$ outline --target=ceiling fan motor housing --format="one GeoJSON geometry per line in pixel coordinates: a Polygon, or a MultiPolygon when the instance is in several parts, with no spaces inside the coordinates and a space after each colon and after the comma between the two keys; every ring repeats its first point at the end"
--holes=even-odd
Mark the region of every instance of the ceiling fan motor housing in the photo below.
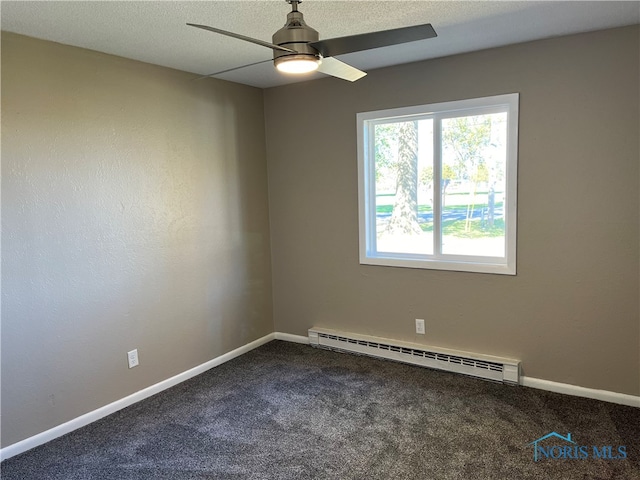
{"type": "Polygon", "coordinates": [[[277,45],[295,50],[296,54],[284,51],[274,50],[274,61],[282,57],[295,56],[299,58],[308,58],[312,60],[320,59],[320,55],[318,51],[309,45],[310,42],[315,42],[319,40],[319,33],[314,29],[308,26],[303,19],[303,14],[295,9],[288,14],[286,24],[272,36],[272,42],[277,45]]]}

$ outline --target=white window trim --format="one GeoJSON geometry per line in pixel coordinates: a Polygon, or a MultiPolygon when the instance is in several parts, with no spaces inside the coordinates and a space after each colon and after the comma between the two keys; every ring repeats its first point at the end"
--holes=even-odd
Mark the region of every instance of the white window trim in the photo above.
{"type": "MultiPolygon", "coordinates": [[[[516,275],[517,207],[517,184],[518,118],[519,94],[513,93],[472,99],[359,113],[357,115],[358,167],[359,238],[360,264],[441,270],[516,275]],[[497,108],[508,113],[507,128],[507,142],[505,218],[505,257],[402,254],[376,251],[376,220],[375,181],[375,157],[373,144],[369,141],[370,131],[376,120],[392,119],[397,121],[397,117],[411,117],[418,120],[422,117],[445,118],[455,116],[456,111],[478,109],[480,113],[490,112],[497,108]]],[[[434,188],[438,194],[440,187],[439,169],[434,168],[434,188]]],[[[440,195],[434,194],[434,212],[439,211],[440,195]]],[[[434,214],[434,232],[440,232],[439,216],[434,214]]],[[[439,141],[434,141],[435,158],[439,158],[439,141]]]]}

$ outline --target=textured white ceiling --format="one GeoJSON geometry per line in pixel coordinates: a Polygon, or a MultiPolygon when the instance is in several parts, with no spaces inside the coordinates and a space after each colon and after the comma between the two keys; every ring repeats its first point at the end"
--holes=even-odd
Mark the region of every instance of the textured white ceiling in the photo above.
{"type": "MultiPolygon", "coordinates": [[[[283,25],[290,6],[283,0],[235,1],[2,1],[0,8],[2,30],[86,48],[203,75],[271,58],[271,49],[187,26],[187,22],[209,25],[271,42],[271,35],[283,25]]],[[[438,34],[438,38],[340,56],[341,60],[365,70],[554,36],[640,23],[640,2],[557,1],[350,1],[304,0],[300,6],[308,24],[320,32],[320,39],[337,37],[431,22],[438,34]]],[[[260,87],[269,87],[322,76],[317,74],[300,78],[277,73],[270,62],[221,75],[225,79],[260,87]]]]}

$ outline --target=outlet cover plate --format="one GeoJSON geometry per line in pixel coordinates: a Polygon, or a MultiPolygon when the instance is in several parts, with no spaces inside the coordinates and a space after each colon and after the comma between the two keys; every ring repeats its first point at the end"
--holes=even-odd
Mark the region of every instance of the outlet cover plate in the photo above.
{"type": "Polygon", "coordinates": [[[128,352],[127,351],[128,363],[129,368],[132,368],[138,365],[139,365],[138,353],[137,348],[133,350],[128,352]]]}

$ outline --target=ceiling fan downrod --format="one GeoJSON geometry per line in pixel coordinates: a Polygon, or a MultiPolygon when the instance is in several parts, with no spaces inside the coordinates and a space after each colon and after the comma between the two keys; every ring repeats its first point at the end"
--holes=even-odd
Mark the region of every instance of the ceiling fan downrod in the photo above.
{"type": "Polygon", "coordinates": [[[297,12],[298,10],[297,11],[298,4],[302,2],[302,0],[284,0],[292,6],[292,11],[297,12]]]}

